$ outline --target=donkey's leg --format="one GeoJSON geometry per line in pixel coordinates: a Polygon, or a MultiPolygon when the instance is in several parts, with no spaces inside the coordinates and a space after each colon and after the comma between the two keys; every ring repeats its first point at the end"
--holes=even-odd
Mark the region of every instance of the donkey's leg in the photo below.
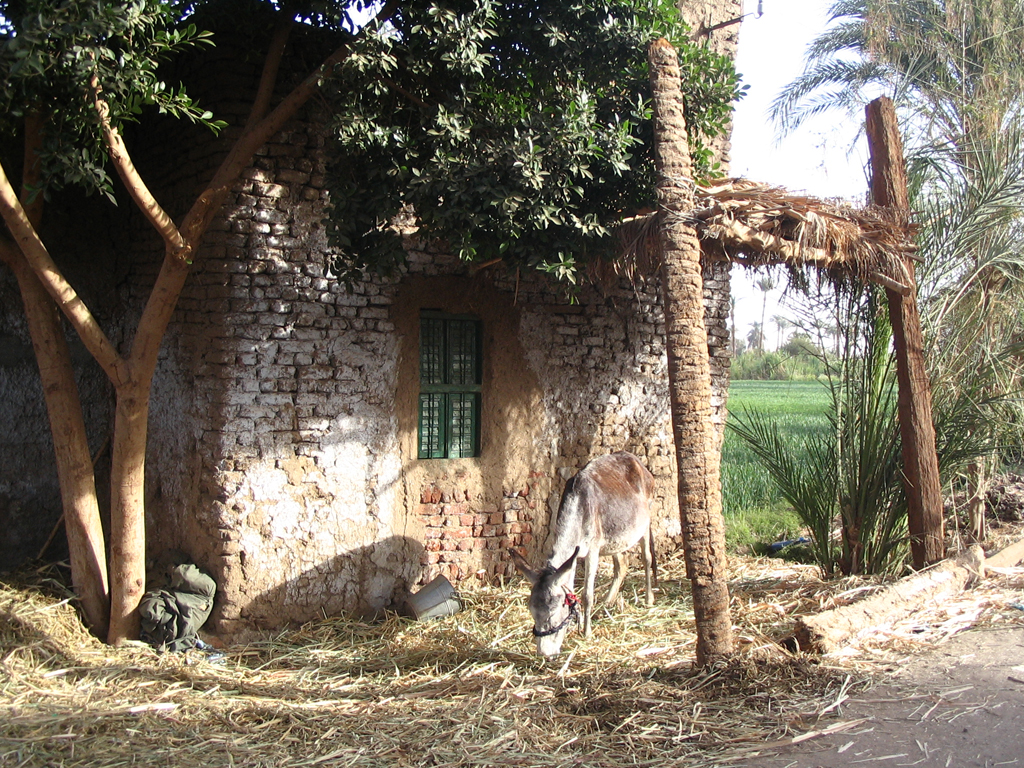
{"type": "Polygon", "coordinates": [[[591,631],[591,619],[595,594],[595,586],[598,567],[599,552],[597,547],[592,547],[588,553],[585,562],[585,575],[584,590],[582,599],[584,616],[583,621],[584,637],[590,637],[591,631]]]}
{"type": "Polygon", "coordinates": [[[654,548],[652,532],[649,527],[647,532],[641,539],[641,549],[645,572],[646,602],[647,607],[651,607],[654,605],[653,586],[654,548]]]}
{"type": "Polygon", "coordinates": [[[626,553],[616,553],[611,556],[613,561],[613,580],[604,604],[608,607],[615,605],[617,597],[625,576],[626,568],[626,553]]]}

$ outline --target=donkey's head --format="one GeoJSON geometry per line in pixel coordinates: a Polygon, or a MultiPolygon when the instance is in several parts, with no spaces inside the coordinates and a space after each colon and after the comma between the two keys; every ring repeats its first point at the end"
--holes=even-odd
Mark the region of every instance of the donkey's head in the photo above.
{"type": "Polygon", "coordinates": [[[509,549],[516,566],[532,586],[529,601],[529,609],[534,621],[533,631],[539,655],[550,657],[558,654],[569,629],[578,621],[579,600],[573,592],[573,583],[575,571],[575,561],[579,551],[578,546],[573,554],[559,567],[548,566],[541,569],[535,569],[515,550],[509,549]]]}

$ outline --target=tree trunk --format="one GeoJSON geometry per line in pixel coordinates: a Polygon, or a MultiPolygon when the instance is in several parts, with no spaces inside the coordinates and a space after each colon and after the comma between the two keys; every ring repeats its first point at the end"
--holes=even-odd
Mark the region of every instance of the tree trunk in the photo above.
{"type": "MultiPolygon", "coordinates": [[[[108,642],[115,645],[138,636],[138,606],[145,589],[145,526],[144,503],[145,456],[148,433],[148,405],[159,349],[203,236],[228,195],[233,184],[258,150],[304,106],[338,62],[347,56],[347,45],[342,45],[268,112],[282,52],[287,43],[287,29],[292,23],[286,22],[274,37],[266,58],[250,119],[204,191],[197,198],[178,228],[160,207],[135,168],[120,136],[107,120],[106,106],[97,90],[93,95],[113,163],[134,202],[165,240],[165,254],[162,266],[138,324],[128,360],[114,359],[99,344],[87,345],[105,367],[118,392],[112,455],[111,550],[111,619],[108,642]]],[[[376,12],[376,23],[383,23],[397,10],[397,2],[388,2],[376,12]]],[[[86,323],[80,319],[76,325],[82,331],[86,323]]],[[[92,341],[99,340],[99,334],[92,334],[92,341]]]]}
{"type": "Polygon", "coordinates": [[[111,605],[110,628],[107,641],[117,646],[127,639],[137,638],[140,626],[137,608],[145,591],[145,525],[144,502],[145,458],[148,421],[149,388],[131,384],[118,388],[111,458],[112,485],[111,490],[111,605]]]}
{"type": "MultiPolygon", "coordinates": [[[[99,637],[106,636],[109,616],[109,600],[106,557],[93,468],[83,414],[68,345],[57,307],[22,253],[5,245],[0,251],[0,259],[9,265],[17,280],[40,376],[54,447],[74,591],[79,598],[86,626],[99,637]]],[[[43,141],[44,118],[34,110],[25,116],[23,181],[20,198],[26,222],[37,228],[43,214],[43,195],[31,192],[41,186],[41,173],[38,161],[43,141]]],[[[4,183],[2,209],[5,221],[13,212],[14,190],[4,183]]]]}
{"type": "MultiPolygon", "coordinates": [[[[157,204],[136,171],[119,136],[106,122],[106,109],[97,92],[93,94],[113,162],[137,205],[167,242],[163,265],[138,325],[129,357],[123,358],[112,345],[89,310],[52,261],[26,209],[18,199],[5,172],[0,166],[0,214],[41,286],[64,313],[114,386],[117,398],[111,469],[111,500],[110,586],[112,606],[106,640],[115,645],[138,636],[137,606],[145,589],[144,475],[149,393],[159,348],[203,234],[221,206],[232,184],[262,145],[279,130],[308,101],[332,66],[345,57],[347,46],[341,46],[267,115],[260,115],[238,139],[207,188],[200,194],[179,230],[157,204]]],[[[76,557],[81,578],[98,594],[105,591],[107,580],[99,571],[105,569],[100,536],[91,543],[92,564],[76,557]]],[[[69,397],[74,381],[70,377],[45,388],[58,390],[65,399],[54,408],[61,422],[71,410],[83,425],[77,393],[69,397]]],[[[102,617],[97,612],[97,629],[106,625],[107,610],[105,596],[102,617]]],[[[397,7],[391,2],[379,12],[378,19],[386,18],[397,7]]],[[[89,515],[65,510],[69,522],[89,515]]],[[[86,446],[84,465],[80,456],[75,466],[91,468],[86,446]]],[[[264,74],[271,79],[277,70],[271,61],[264,74]]],[[[77,538],[79,526],[73,521],[68,531],[77,538]]],[[[90,493],[78,487],[82,499],[90,493]]],[[[62,426],[62,433],[75,431],[62,426]]],[[[262,102],[257,111],[266,111],[262,102]]]]}
{"type": "Polygon", "coordinates": [[[99,637],[106,637],[109,609],[106,556],[92,464],[82,410],[67,343],[56,306],[20,253],[11,253],[7,262],[17,278],[27,320],[27,324],[39,370],[52,435],[75,593],[80,599],[86,625],[99,637]]]}
{"type": "MultiPolygon", "coordinates": [[[[920,569],[942,559],[945,551],[941,491],[932,412],[931,391],[923,356],[923,337],[917,305],[913,262],[907,258],[905,265],[911,291],[905,296],[887,289],[888,306],[893,332],[899,390],[898,403],[905,486],[908,500],[908,523],[914,567],[920,569]]],[[[866,126],[872,169],[871,190],[873,202],[902,216],[908,216],[910,211],[902,146],[892,101],[882,96],[868,105],[866,126]]]]}
{"type": "Polygon", "coordinates": [[[922,572],[913,574],[862,600],[812,616],[799,619],[795,629],[795,638],[800,650],[824,653],[833,652],[865,632],[892,624],[925,606],[953,598],[974,581],[983,576],[986,561],[984,552],[976,545],[955,558],[922,572]]]}
{"type": "Polygon", "coordinates": [[[676,52],[664,39],[653,42],[648,51],[654,112],[655,152],[662,223],[660,231],[663,255],[662,286],[665,312],[670,396],[678,473],[678,493],[687,573],[691,582],[697,635],[696,659],[699,666],[734,652],[726,575],[724,524],[721,511],[720,463],[712,421],[710,374],[704,312],[699,242],[695,231],[683,218],[693,207],[690,160],[676,52]]]}

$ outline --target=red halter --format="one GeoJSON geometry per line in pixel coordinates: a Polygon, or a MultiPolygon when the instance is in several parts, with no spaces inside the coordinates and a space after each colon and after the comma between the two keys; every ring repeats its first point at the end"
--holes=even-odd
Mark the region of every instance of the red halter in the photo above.
{"type": "Polygon", "coordinates": [[[533,627],[532,632],[535,637],[546,637],[557,633],[564,629],[571,623],[577,623],[579,618],[578,608],[581,604],[581,599],[573,592],[567,589],[564,603],[569,609],[566,617],[559,625],[547,630],[538,630],[536,626],[533,627]]]}

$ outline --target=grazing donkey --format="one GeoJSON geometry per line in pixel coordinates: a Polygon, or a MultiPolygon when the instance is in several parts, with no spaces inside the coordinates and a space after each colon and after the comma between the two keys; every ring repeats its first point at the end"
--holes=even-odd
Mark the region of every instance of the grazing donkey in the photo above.
{"type": "Polygon", "coordinates": [[[592,460],[568,482],[562,495],[549,552],[543,568],[534,569],[517,550],[510,550],[514,563],[532,586],[529,603],[539,655],[550,657],[558,654],[569,628],[578,618],[580,600],[574,593],[575,566],[578,558],[585,560],[585,583],[582,602],[584,636],[589,636],[599,555],[611,555],[614,563],[614,576],[605,605],[613,605],[625,576],[625,552],[640,541],[645,569],[647,606],[653,606],[652,582],[654,563],[649,504],[653,493],[654,478],[634,454],[617,452],[592,460]]]}

